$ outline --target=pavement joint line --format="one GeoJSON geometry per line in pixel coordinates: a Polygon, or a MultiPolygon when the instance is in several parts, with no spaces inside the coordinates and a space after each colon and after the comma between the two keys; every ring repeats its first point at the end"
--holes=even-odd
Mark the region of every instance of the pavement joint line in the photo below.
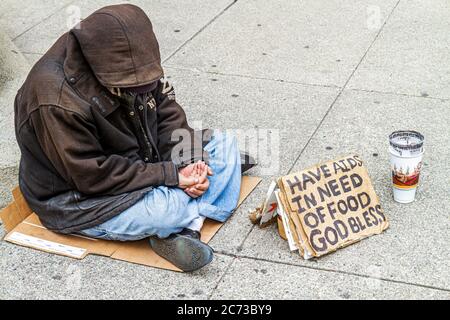
{"type": "Polygon", "coordinates": [[[59,12],[63,10],[74,3],[77,0],[73,0],[68,3],[55,11],[49,15],[45,17],[41,20],[35,24],[28,28],[24,31],[12,39],[10,40],[14,42],[15,41],[23,35],[34,28],[42,23],[52,17],[59,12]]]}
{"type": "Polygon", "coordinates": [[[404,93],[400,93],[385,91],[374,90],[370,89],[352,88],[347,88],[344,90],[355,91],[359,91],[364,92],[381,94],[392,95],[409,97],[418,98],[428,99],[444,101],[450,101],[450,98],[443,98],[428,96],[417,95],[404,93]]]}
{"type": "Polygon", "coordinates": [[[352,272],[331,269],[325,268],[302,265],[300,265],[288,262],[278,261],[270,259],[254,257],[229,253],[225,251],[218,251],[214,253],[236,258],[234,259],[240,258],[250,260],[259,261],[276,264],[296,267],[327,272],[332,273],[336,273],[370,279],[378,280],[400,284],[408,285],[430,289],[437,290],[450,293],[450,289],[445,288],[441,288],[417,283],[413,283],[405,281],[398,280],[385,278],[381,278],[373,277],[368,275],[352,272]]]}
{"type": "MultiPolygon", "coordinates": [[[[253,224],[250,229],[247,233],[244,238],[238,246],[237,249],[239,252],[244,246],[246,241],[256,226],[257,225],[253,224]]],[[[239,256],[237,255],[229,254],[227,253],[223,253],[226,251],[221,252],[219,249],[219,251],[215,251],[214,249],[215,254],[216,253],[234,257],[233,261],[239,256]]],[[[225,274],[229,268],[227,268],[224,273],[225,276],[225,274]]]]}
{"type": "Polygon", "coordinates": [[[237,248],[238,251],[241,251],[243,247],[244,246],[246,241],[252,232],[255,226],[256,225],[252,225],[250,229],[247,233],[243,240],[242,240],[240,244],[237,248]]]}
{"type": "MultiPolygon", "coordinates": [[[[237,248],[238,252],[241,251],[245,244],[245,243],[252,232],[256,226],[256,224],[253,224],[250,229],[247,233],[243,240],[242,240],[240,244],[237,248]]],[[[289,172],[285,173],[288,174],[288,173],[289,172]]],[[[295,162],[294,163],[295,165],[295,162]]]]}
{"type": "Polygon", "coordinates": [[[259,80],[272,81],[276,82],[294,84],[306,86],[333,88],[341,89],[342,87],[335,85],[317,84],[305,83],[296,81],[280,79],[275,79],[263,77],[247,75],[240,74],[226,73],[209,71],[192,68],[178,66],[168,65],[166,63],[165,67],[170,69],[181,70],[206,74],[234,77],[249,79],[259,80]]]}
{"type": "Polygon", "coordinates": [[[189,38],[184,42],[176,49],[166,58],[161,62],[164,63],[170,59],[176,54],[185,46],[190,42],[198,35],[202,32],[217,19],[222,15],[239,0],[232,0],[234,1],[229,4],[216,15],[202,27],[189,38]]]}
{"type": "Polygon", "coordinates": [[[400,2],[402,0],[398,0],[397,2],[382,25],[369,46],[354,69],[351,73],[344,85],[340,90],[335,98],[327,110],[323,117],[314,131],[304,146],[295,160],[288,173],[289,173],[293,170],[295,165],[298,161],[322,125],[335,104],[342,94],[346,87],[361,64],[376,41],[395,10],[400,2]]]}
{"type": "Polygon", "coordinates": [[[30,54],[41,55],[41,56],[45,54],[46,53],[34,52],[23,51],[20,53],[25,54],[30,54]]]}
{"type": "MultiPolygon", "coordinates": [[[[223,274],[220,278],[215,287],[211,292],[211,294],[208,298],[208,300],[210,300],[213,294],[217,289],[224,276],[227,274],[231,266],[234,262],[236,260],[236,256],[230,255],[226,255],[234,258],[232,260],[229,266],[225,269],[223,274]]],[[[236,250],[242,250],[243,247],[248,237],[249,237],[255,226],[256,225],[252,225],[250,229],[247,233],[243,240],[242,240],[240,244],[237,248],[239,248],[236,250]]],[[[222,253],[218,252],[217,253],[221,254],[222,253]]],[[[215,250],[213,251],[216,252],[215,250]]]]}
{"type": "MultiPolygon", "coordinates": [[[[234,77],[250,79],[258,80],[271,81],[283,83],[295,84],[305,86],[317,87],[330,88],[340,89],[344,88],[337,85],[317,84],[311,83],[307,83],[295,81],[282,79],[277,79],[247,75],[228,73],[208,71],[198,69],[179,66],[169,65],[165,64],[165,68],[179,70],[194,72],[203,74],[207,74],[223,76],[228,77],[234,77]]],[[[385,91],[376,90],[359,88],[345,88],[344,91],[359,91],[373,93],[389,95],[404,96],[409,97],[429,99],[435,100],[446,101],[450,101],[450,98],[444,98],[428,96],[416,95],[404,93],[385,91]]]]}
{"type": "Polygon", "coordinates": [[[213,295],[217,290],[220,284],[224,278],[228,273],[231,267],[234,263],[236,259],[236,257],[233,257],[233,258],[225,269],[212,290],[211,291],[209,295],[208,293],[207,300],[211,300],[213,295]]]}

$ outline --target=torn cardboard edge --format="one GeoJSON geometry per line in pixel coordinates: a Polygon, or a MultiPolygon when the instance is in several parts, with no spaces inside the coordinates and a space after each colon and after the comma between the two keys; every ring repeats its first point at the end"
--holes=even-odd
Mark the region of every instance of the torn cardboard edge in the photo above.
{"type": "MultiPolygon", "coordinates": [[[[69,257],[77,259],[82,259],[91,254],[109,257],[113,259],[164,269],[181,272],[181,270],[166,260],[156,254],[151,248],[147,239],[130,242],[124,242],[95,239],[78,235],[66,235],[53,232],[45,228],[41,223],[38,217],[29,207],[18,186],[17,187],[12,191],[13,197],[13,201],[0,212],[0,217],[7,233],[4,240],[19,245],[50,253],[69,257]]],[[[257,177],[243,176],[241,184],[240,195],[237,207],[239,207],[242,203],[261,181],[261,178],[257,177]]],[[[207,244],[220,229],[224,223],[206,219],[201,232],[201,240],[207,244]]]]}
{"type": "MultiPolygon", "coordinates": [[[[370,236],[381,233],[389,227],[389,222],[385,216],[367,170],[359,156],[354,154],[317,164],[301,171],[280,177],[271,183],[266,196],[261,206],[254,211],[250,216],[251,221],[262,228],[276,221],[278,225],[278,231],[281,237],[288,242],[289,251],[298,251],[302,258],[309,259],[330,253],[359,241],[370,236]],[[332,227],[331,223],[339,220],[341,226],[350,222],[348,217],[339,213],[331,220],[328,216],[326,221],[314,228],[308,225],[305,215],[311,215],[320,205],[322,210],[332,216],[326,209],[330,210],[325,201],[319,201],[310,208],[298,207],[299,199],[304,199],[307,195],[311,200],[319,185],[325,191],[324,185],[335,179],[333,187],[341,182],[354,174],[358,175],[361,180],[361,184],[353,189],[345,191],[345,187],[341,187],[343,191],[341,195],[331,196],[327,201],[337,207],[338,201],[347,200],[351,197],[355,198],[357,194],[365,193],[369,200],[366,210],[362,205],[358,210],[349,214],[360,223],[361,230],[355,233],[353,229],[348,231],[348,237],[341,239],[320,253],[317,248],[311,240],[312,232],[323,232],[326,227],[332,227]],[[304,178],[310,183],[308,188],[297,187],[297,184],[306,185],[304,178]],[[371,226],[367,219],[370,214],[374,218],[368,219],[375,224],[371,226]],[[327,177],[323,170],[331,169],[327,177]],[[345,168],[345,161],[349,162],[345,168]],[[368,224],[364,227],[364,220],[368,224]]],[[[310,200],[310,204],[315,201],[310,200]]]]}

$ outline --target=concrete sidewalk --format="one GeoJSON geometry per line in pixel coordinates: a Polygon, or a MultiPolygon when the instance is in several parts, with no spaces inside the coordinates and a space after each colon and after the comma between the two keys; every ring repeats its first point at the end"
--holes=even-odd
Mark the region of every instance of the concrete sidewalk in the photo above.
{"type": "MultiPolygon", "coordinates": [[[[450,4],[447,0],[377,0],[275,1],[233,0],[151,1],[126,1],[141,6],[153,21],[163,57],[165,70],[173,82],[179,102],[185,107],[190,121],[200,122],[206,127],[226,129],[264,128],[280,133],[280,164],[278,172],[263,176],[263,181],[210,243],[217,253],[213,264],[193,274],[182,274],[140,266],[95,256],[79,261],[0,242],[0,299],[104,298],[191,299],[264,299],[385,299],[450,299],[450,115],[450,62],[449,58],[450,4]],[[249,222],[247,212],[259,204],[274,177],[353,152],[358,153],[364,159],[390,223],[387,231],[315,261],[304,261],[296,254],[289,253],[287,243],[280,239],[274,227],[260,229],[249,222]],[[415,203],[402,206],[392,200],[387,149],[387,135],[397,129],[414,129],[425,134],[426,151],[420,188],[415,203]]],[[[83,18],[101,6],[124,1],[50,0],[25,0],[26,4],[11,0],[0,2],[0,27],[31,67],[63,32],[79,9],[83,18]]],[[[18,154],[15,148],[11,115],[14,97],[4,92],[18,89],[22,75],[18,73],[13,81],[6,82],[0,92],[0,126],[2,133],[1,156],[0,204],[4,206],[9,200],[9,189],[16,184],[18,154]]],[[[263,175],[262,168],[255,168],[249,174],[263,175]]],[[[0,238],[5,234],[0,224],[0,238]]]]}

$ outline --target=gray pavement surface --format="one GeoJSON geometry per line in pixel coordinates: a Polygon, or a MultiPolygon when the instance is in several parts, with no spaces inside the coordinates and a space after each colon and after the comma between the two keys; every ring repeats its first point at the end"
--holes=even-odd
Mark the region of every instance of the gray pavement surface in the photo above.
{"type": "MultiPolygon", "coordinates": [[[[252,0],[188,1],[26,0],[22,2],[3,0],[0,4],[0,58],[2,74],[0,85],[0,208],[10,201],[10,189],[17,183],[18,151],[15,144],[12,117],[14,94],[29,69],[68,27],[78,9],[82,17],[107,4],[129,2],[141,6],[151,18],[160,44],[165,70],[175,88],[178,100],[185,108],[190,121],[201,126],[219,129],[240,129],[247,132],[237,132],[241,147],[254,146],[264,137],[248,133],[256,128],[269,130],[279,141],[279,149],[273,140],[256,151],[261,165],[248,173],[261,176],[263,181],[212,240],[211,244],[217,254],[211,265],[192,274],[181,274],[93,256],[80,261],[28,249],[0,241],[0,299],[92,298],[198,299],[450,299],[450,187],[450,84],[449,59],[450,3],[445,0],[392,0],[260,1],[252,0]],[[263,229],[253,226],[247,218],[248,211],[259,205],[270,182],[278,176],[353,152],[359,153],[365,162],[390,223],[387,231],[317,260],[304,261],[297,254],[289,252],[287,244],[278,235],[275,226],[263,229]],[[386,137],[397,129],[416,129],[426,136],[426,150],[419,191],[415,202],[407,205],[396,204],[392,199],[386,137]],[[12,56],[17,72],[6,72],[12,56]],[[271,171],[266,166],[276,163],[271,171]]],[[[0,224],[0,238],[5,235],[0,224]]]]}

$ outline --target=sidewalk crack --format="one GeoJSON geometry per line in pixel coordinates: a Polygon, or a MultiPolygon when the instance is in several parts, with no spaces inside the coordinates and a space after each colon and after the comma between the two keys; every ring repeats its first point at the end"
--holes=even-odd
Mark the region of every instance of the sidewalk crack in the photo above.
{"type": "Polygon", "coordinates": [[[429,285],[422,284],[409,282],[407,281],[384,278],[374,277],[367,275],[359,273],[332,269],[317,267],[296,264],[288,262],[278,261],[270,259],[253,257],[249,256],[229,253],[225,252],[216,252],[219,254],[235,258],[235,259],[239,258],[244,259],[264,262],[282,265],[295,267],[308,269],[313,270],[333,273],[337,273],[347,275],[363,278],[378,280],[400,284],[409,285],[419,287],[446,292],[450,292],[450,289],[437,287],[429,285]]]}
{"type": "Polygon", "coordinates": [[[161,62],[163,63],[167,62],[170,59],[195,38],[202,32],[217,19],[222,15],[238,1],[239,0],[235,0],[229,4],[216,15],[202,27],[189,38],[184,42],[173,52],[166,58],[161,62]]]}
{"type": "Polygon", "coordinates": [[[11,41],[15,41],[23,35],[34,28],[50,18],[59,12],[63,10],[74,3],[76,1],[74,0],[73,0],[68,3],[64,5],[60,8],[56,10],[49,15],[45,17],[41,20],[25,30],[18,35],[14,37],[11,41]]]}
{"type": "MultiPolygon", "coordinates": [[[[213,295],[217,290],[220,284],[224,278],[228,273],[231,267],[234,263],[237,258],[236,256],[232,258],[232,259],[228,265],[225,269],[223,273],[220,277],[216,284],[207,297],[207,300],[211,300],[213,295]]],[[[221,255],[229,256],[231,255],[228,255],[223,254],[221,255]]]]}
{"type": "Polygon", "coordinates": [[[216,75],[227,77],[232,77],[248,79],[267,81],[271,81],[290,84],[295,84],[305,86],[326,88],[341,89],[342,87],[332,84],[305,83],[297,81],[281,79],[276,79],[258,76],[229,73],[213,71],[201,70],[199,69],[165,64],[164,67],[170,69],[186,71],[197,73],[205,74],[216,75]]]}
{"type": "Polygon", "coordinates": [[[298,161],[324,122],[324,121],[340,97],[355,73],[363,61],[383,30],[395,10],[399,4],[401,0],[398,0],[386,19],[378,32],[354,69],[343,86],[340,90],[335,98],[327,110],[323,117],[314,131],[294,161],[288,172],[289,173],[294,169],[295,165],[298,161]]]}

